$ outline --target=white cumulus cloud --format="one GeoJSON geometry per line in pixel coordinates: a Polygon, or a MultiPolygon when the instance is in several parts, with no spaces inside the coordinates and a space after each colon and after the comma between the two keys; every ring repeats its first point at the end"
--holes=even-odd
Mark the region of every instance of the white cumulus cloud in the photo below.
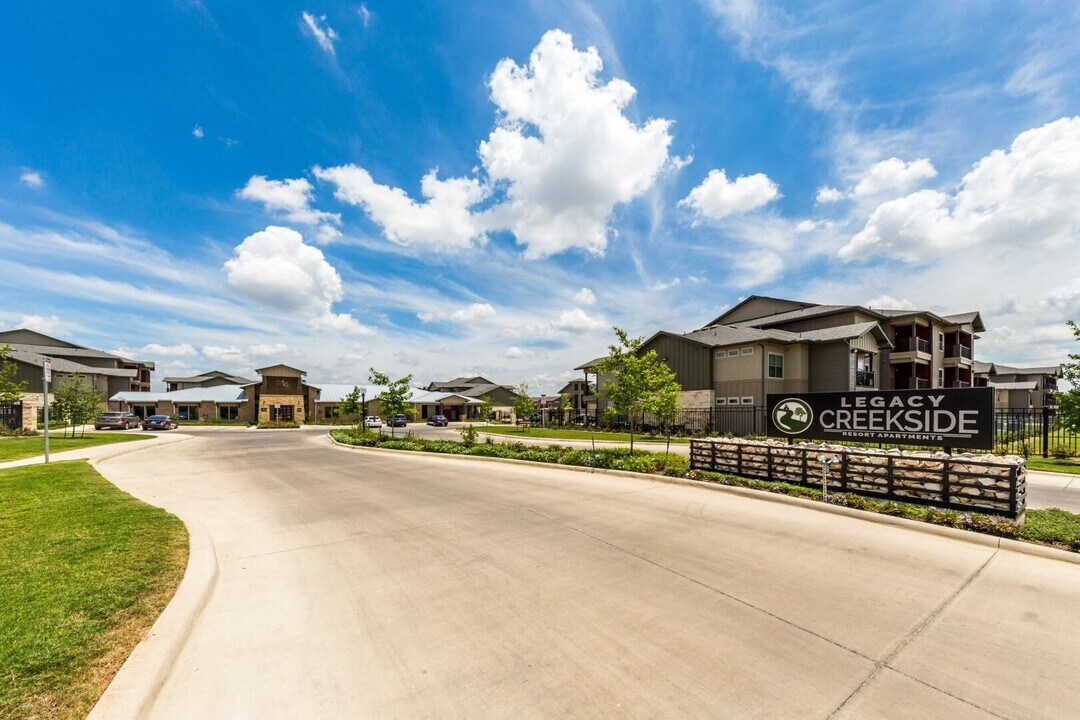
{"type": "Polygon", "coordinates": [[[514,346],[510,346],[506,351],[505,356],[510,359],[516,359],[524,357],[525,354],[520,347],[514,346]]]}
{"type": "Polygon", "coordinates": [[[318,228],[316,236],[319,240],[328,241],[340,236],[340,232],[335,226],[341,223],[340,215],[311,208],[314,187],[306,178],[280,180],[270,180],[264,176],[256,175],[250,178],[245,186],[236,192],[243,199],[261,203],[268,211],[278,213],[288,221],[311,226],[318,228]]]}
{"type": "Polygon", "coordinates": [[[600,255],[608,244],[608,219],[615,207],[640,197],[650,189],[669,160],[670,121],[658,118],[637,125],[622,113],[636,92],[625,80],[613,79],[604,84],[599,77],[603,64],[596,49],[575,50],[570,34],[554,29],[543,36],[524,67],[507,58],[498,63],[489,81],[491,99],[497,107],[497,126],[478,148],[481,165],[477,177],[439,180],[434,169],[423,178],[423,202],[414,201],[403,189],[377,183],[365,169],[351,165],[315,170],[317,177],[337,185],[336,198],[363,207],[391,241],[437,249],[458,249],[485,242],[487,232],[510,230],[528,258],[543,258],[575,247],[600,255]],[[495,198],[488,208],[478,208],[482,202],[495,198]]]}
{"type": "Polygon", "coordinates": [[[467,178],[454,178],[439,180],[436,168],[423,177],[421,189],[425,202],[416,202],[402,189],[376,183],[368,171],[353,164],[329,168],[314,167],[313,173],[320,179],[336,185],[335,197],[343,202],[363,207],[390,240],[403,245],[412,245],[442,250],[463,249],[484,238],[483,229],[469,209],[487,197],[488,191],[478,180],[467,178]]]}
{"type": "Polygon", "coordinates": [[[201,125],[196,124],[192,131],[192,136],[198,139],[202,139],[204,136],[204,131],[201,125]]]}
{"type": "Polygon", "coordinates": [[[25,170],[20,175],[20,181],[28,187],[35,189],[41,189],[44,185],[44,179],[42,175],[39,171],[31,170],[25,170]]]}
{"type": "Polygon", "coordinates": [[[234,346],[227,347],[213,346],[202,346],[201,351],[202,356],[213,363],[234,366],[247,364],[248,360],[245,354],[239,349],[234,346]]]}
{"type": "Polygon", "coordinates": [[[1074,243],[1080,236],[1080,206],[1075,189],[1080,186],[1080,120],[1079,116],[1058,120],[1020,134],[1008,150],[996,150],[978,161],[953,193],[924,190],[883,203],[876,208],[863,228],[840,251],[841,258],[850,259],[881,253],[913,261],[931,254],[983,245],[1001,246],[1021,242],[1052,248],[1074,243]]]}
{"type": "Polygon", "coordinates": [[[550,324],[555,329],[560,330],[581,332],[606,328],[608,324],[604,320],[590,316],[579,308],[575,308],[563,312],[554,320],[550,324]]]}
{"type": "Polygon", "coordinates": [[[893,157],[873,165],[859,180],[852,192],[852,196],[858,198],[875,196],[885,193],[905,193],[922,180],[936,177],[937,172],[929,159],[923,158],[907,162],[895,157],[893,157]]]}
{"type": "Polygon", "coordinates": [[[591,289],[587,288],[581,288],[578,292],[574,294],[573,299],[578,305],[593,305],[596,301],[595,295],[591,289]]]}
{"type": "Polygon", "coordinates": [[[235,250],[235,257],[223,264],[228,284],[238,293],[261,304],[282,312],[306,316],[314,325],[327,330],[355,335],[372,334],[373,329],[362,325],[348,314],[335,314],[331,307],[344,296],[341,278],[336,270],[325,258],[321,250],[304,242],[301,233],[288,228],[269,225],[265,230],[249,235],[235,250]]]}
{"type": "Polygon", "coordinates": [[[422,322],[447,321],[458,323],[467,323],[494,317],[498,314],[490,303],[474,303],[453,311],[424,311],[416,314],[422,322]]]}
{"type": "Polygon", "coordinates": [[[847,195],[839,189],[827,186],[819,187],[814,200],[816,204],[825,204],[834,203],[844,199],[847,195]]]}
{"type": "Polygon", "coordinates": [[[701,217],[713,220],[719,220],[732,215],[743,213],[759,208],[780,197],[779,189],[776,183],[762,173],[746,176],[740,176],[729,182],[724,170],[712,169],[703,182],[692,190],[687,197],[678,202],[680,206],[692,209],[701,217]]]}
{"type": "Polygon", "coordinates": [[[334,44],[338,38],[338,34],[328,23],[325,15],[317,17],[305,11],[302,14],[302,20],[307,31],[316,41],[319,46],[325,51],[331,55],[335,55],[335,48],[334,44]]]}
{"type": "Polygon", "coordinates": [[[917,310],[916,304],[907,299],[898,299],[889,295],[880,295],[864,302],[863,306],[873,309],[912,310],[917,310]]]}

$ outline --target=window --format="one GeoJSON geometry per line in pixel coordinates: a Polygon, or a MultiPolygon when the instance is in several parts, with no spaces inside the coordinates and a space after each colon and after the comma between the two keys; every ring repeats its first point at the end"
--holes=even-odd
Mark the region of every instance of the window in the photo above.
{"type": "Polygon", "coordinates": [[[945,347],[945,342],[944,333],[940,332],[938,334],[938,345],[939,351],[944,351],[945,347]]]}
{"type": "Polygon", "coordinates": [[[726,355],[725,351],[722,350],[715,352],[715,356],[717,360],[723,360],[726,355]]]}
{"type": "Polygon", "coordinates": [[[199,405],[178,405],[176,409],[177,413],[177,419],[182,420],[195,421],[199,420],[199,405]]]}
{"type": "Polygon", "coordinates": [[[769,353],[768,358],[768,377],[774,379],[783,379],[784,375],[783,368],[784,355],[769,353]]]}
{"type": "Polygon", "coordinates": [[[945,382],[944,379],[944,369],[938,369],[938,387],[944,387],[945,382]]]}
{"type": "Polygon", "coordinates": [[[230,406],[219,406],[219,418],[223,420],[236,420],[238,417],[238,406],[228,405],[230,406]]]}
{"type": "Polygon", "coordinates": [[[727,352],[728,357],[737,357],[739,354],[739,349],[735,348],[733,349],[729,349],[727,352]]]}
{"type": "Polygon", "coordinates": [[[751,347],[743,347],[741,350],[741,354],[744,355],[752,355],[754,351],[754,349],[751,345],[751,347]]]}
{"type": "Polygon", "coordinates": [[[726,405],[726,398],[717,398],[716,401],[716,405],[726,405]]]}
{"type": "Polygon", "coordinates": [[[737,397],[728,397],[727,400],[727,404],[730,405],[738,405],[739,403],[739,398],[737,397]]]}
{"type": "Polygon", "coordinates": [[[751,396],[745,396],[741,398],[741,405],[754,405],[754,398],[751,396]]]}
{"type": "Polygon", "coordinates": [[[328,405],[324,407],[324,419],[333,419],[335,407],[328,405]]]}

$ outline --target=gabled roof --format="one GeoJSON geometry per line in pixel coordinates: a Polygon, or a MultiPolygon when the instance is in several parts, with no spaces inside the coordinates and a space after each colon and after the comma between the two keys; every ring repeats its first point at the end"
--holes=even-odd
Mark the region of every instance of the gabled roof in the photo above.
{"type": "Polygon", "coordinates": [[[973,364],[973,372],[979,374],[987,374],[991,376],[1002,375],[1044,375],[1061,376],[1061,366],[1019,367],[1005,365],[997,363],[990,363],[975,361],[973,364]]]}
{"type": "Polygon", "coordinates": [[[211,370],[198,375],[186,377],[173,376],[163,378],[163,382],[170,383],[193,383],[202,382],[216,377],[229,380],[238,385],[250,385],[260,381],[247,379],[240,376],[217,370],[211,370]]]}
{"type": "Polygon", "coordinates": [[[991,381],[988,384],[989,386],[997,389],[1012,390],[1036,390],[1038,383],[1034,381],[1024,382],[1014,382],[998,383],[991,381]]]}
{"type": "Polygon", "coordinates": [[[306,376],[306,371],[284,364],[281,363],[256,369],[256,373],[263,375],[266,371],[278,369],[288,369],[300,374],[302,376],[306,376]]]}
{"type": "MultiPolygon", "coordinates": [[[[788,311],[803,308],[809,308],[817,306],[813,303],[777,298],[760,295],[751,295],[727,310],[705,326],[724,324],[725,319],[729,316],[742,308],[749,303],[760,300],[767,300],[783,304],[788,307],[788,311]]],[[[769,317],[767,314],[760,317],[769,317]]]]}
{"type": "Polygon", "coordinates": [[[707,346],[714,347],[744,343],[754,343],[766,340],[789,343],[799,340],[798,334],[786,331],[774,329],[762,329],[747,327],[738,327],[723,325],[716,325],[682,335],[675,336],[695,341],[707,346]]]}
{"type": "Polygon", "coordinates": [[[755,319],[733,323],[732,327],[754,327],[763,328],[794,321],[830,315],[842,312],[853,312],[857,311],[874,317],[883,318],[881,314],[876,311],[857,305],[818,305],[755,319]]]}
{"type": "Polygon", "coordinates": [[[591,370],[604,361],[608,359],[608,356],[601,356],[603,357],[596,358],[574,368],[576,370],[591,370]]]}
{"type": "Polygon", "coordinates": [[[209,402],[225,403],[244,402],[248,400],[245,388],[239,385],[218,385],[220,386],[190,388],[167,392],[120,392],[111,397],[110,401],[134,403],[143,402],[161,402],[186,403],[209,402]]]}
{"type": "Polygon", "coordinates": [[[869,333],[875,335],[880,342],[887,343],[891,348],[893,344],[884,330],[877,321],[867,321],[867,322],[803,332],[799,334],[800,339],[814,343],[831,342],[854,339],[864,336],[869,333]]]}
{"type": "Polygon", "coordinates": [[[4,331],[0,331],[0,345],[7,344],[35,344],[48,347],[51,349],[63,348],[74,349],[89,349],[82,346],[49,336],[39,332],[25,328],[15,328],[15,329],[4,331]],[[41,342],[24,343],[13,338],[22,337],[41,342]]]}
{"type": "MultiPolygon", "coordinates": [[[[137,377],[138,371],[133,369],[96,367],[86,365],[60,357],[52,357],[52,368],[54,372],[68,374],[96,375],[114,377],[125,377],[130,378],[137,377]]],[[[45,356],[40,353],[23,350],[13,344],[8,351],[7,358],[38,367],[43,367],[43,360],[45,356]]]]}

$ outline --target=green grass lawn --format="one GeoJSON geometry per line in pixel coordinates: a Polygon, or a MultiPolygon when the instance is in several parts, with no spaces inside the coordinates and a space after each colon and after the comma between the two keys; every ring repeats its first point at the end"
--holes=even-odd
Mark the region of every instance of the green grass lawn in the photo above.
{"type": "MultiPolygon", "coordinates": [[[[64,438],[58,434],[50,433],[50,454],[68,450],[82,449],[107,444],[149,439],[152,435],[134,434],[129,431],[114,431],[107,433],[87,433],[84,437],[64,438]]],[[[4,462],[42,455],[44,451],[44,436],[21,437],[0,438],[0,462],[4,462]]]]}
{"type": "MultiPolygon", "coordinates": [[[[475,425],[476,429],[480,432],[501,435],[511,437],[528,437],[550,439],[572,439],[623,442],[629,442],[631,434],[627,433],[551,428],[528,428],[505,426],[487,426],[475,425]]],[[[634,434],[634,443],[641,442],[664,443],[666,439],[658,436],[634,434]]],[[[689,443],[689,438],[672,437],[671,443],[689,443]]]]}
{"type": "Polygon", "coordinates": [[[184,572],[187,560],[187,533],[181,521],[163,510],[142,503],[113,486],[82,460],[0,470],[0,718],[83,718],[172,596],[184,572]]]}
{"type": "Polygon", "coordinates": [[[1057,472],[1075,474],[1080,474],[1080,459],[1075,458],[1065,459],[1030,457],[1027,464],[1029,469],[1034,470],[1057,472]]]}

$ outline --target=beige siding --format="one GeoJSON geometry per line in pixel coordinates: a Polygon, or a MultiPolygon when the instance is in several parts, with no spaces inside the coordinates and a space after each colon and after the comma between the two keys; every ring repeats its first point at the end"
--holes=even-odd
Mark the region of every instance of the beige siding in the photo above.
{"type": "Polygon", "coordinates": [[[724,323],[729,324],[794,310],[805,306],[805,303],[768,298],[754,298],[741,307],[724,317],[724,323]]]}
{"type": "Polygon", "coordinates": [[[809,349],[805,344],[786,345],[766,343],[763,350],[761,345],[743,345],[717,349],[714,353],[714,391],[716,400],[729,404],[731,399],[738,398],[741,405],[743,397],[752,397],[754,405],[764,405],[766,395],[771,393],[806,392],[809,388],[809,349]],[[784,356],[784,379],[771,379],[767,377],[767,358],[770,353],[784,356]],[[726,351],[739,348],[740,354],[735,357],[728,357],[726,351]],[[742,348],[753,347],[753,354],[743,354],[742,348]],[[722,349],[725,354],[721,360],[716,356],[722,349]]]}

